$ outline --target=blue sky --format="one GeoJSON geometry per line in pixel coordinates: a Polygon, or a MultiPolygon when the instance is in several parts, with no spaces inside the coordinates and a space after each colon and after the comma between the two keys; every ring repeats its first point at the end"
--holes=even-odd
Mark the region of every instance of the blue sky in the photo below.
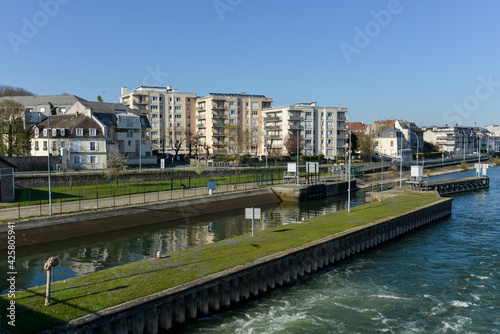
{"type": "Polygon", "coordinates": [[[201,96],[214,92],[261,94],[272,97],[275,105],[316,101],[323,106],[345,106],[350,110],[352,120],[370,123],[376,120],[398,118],[413,121],[420,125],[440,125],[444,124],[477,125],[499,124],[500,86],[500,2],[491,0],[479,1],[444,0],[435,2],[414,0],[389,1],[261,0],[94,1],[62,0],[16,1],[0,0],[0,84],[23,87],[40,95],[74,94],[93,101],[100,93],[106,102],[117,102],[121,85],[133,89],[140,85],[173,86],[181,91],[196,92],[201,96]]]}

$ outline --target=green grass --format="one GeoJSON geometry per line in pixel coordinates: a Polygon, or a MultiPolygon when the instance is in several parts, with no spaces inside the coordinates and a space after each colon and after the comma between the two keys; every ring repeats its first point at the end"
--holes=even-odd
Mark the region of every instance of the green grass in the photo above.
{"type": "MultiPolygon", "coordinates": [[[[120,182],[117,187],[115,182],[105,184],[88,186],[56,187],[51,187],[52,201],[55,203],[61,202],[82,200],[134,194],[139,194],[151,192],[166,191],[181,189],[181,183],[188,187],[206,187],[208,181],[217,181],[218,187],[223,187],[227,185],[254,182],[271,182],[271,174],[251,174],[245,175],[222,177],[207,177],[187,178],[181,179],[177,178],[172,180],[169,177],[167,180],[159,181],[136,182],[132,183],[120,182]]],[[[18,206],[22,206],[42,204],[48,203],[48,188],[33,188],[31,189],[16,189],[16,200],[19,204],[4,206],[4,208],[18,206]]],[[[283,174],[273,174],[273,181],[283,178],[283,174]]]]}
{"type": "MultiPolygon", "coordinates": [[[[341,211],[313,218],[308,222],[276,227],[256,233],[254,237],[246,235],[233,238],[207,245],[188,249],[170,254],[165,258],[140,261],[55,283],[52,286],[52,306],[48,307],[44,306],[44,286],[16,293],[16,333],[31,333],[128,301],[157,292],[215,273],[254,261],[260,258],[297,247],[341,232],[415,209],[442,200],[434,193],[402,195],[398,197],[388,198],[383,201],[352,208],[351,213],[341,211]]],[[[6,295],[0,297],[0,307],[6,311],[9,300],[6,295]]],[[[2,317],[2,328],[9,329],[5,317],[2,317]]]]}

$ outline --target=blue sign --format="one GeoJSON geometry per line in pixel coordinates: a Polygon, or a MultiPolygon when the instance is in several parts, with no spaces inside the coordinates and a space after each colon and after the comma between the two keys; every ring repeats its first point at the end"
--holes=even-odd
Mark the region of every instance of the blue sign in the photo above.
{"type": "Polygon", "coordinates": [[[207,184],[207,190],[211,190],[215,191],[216,189],[216,181],[208,181],[207,184]]]}

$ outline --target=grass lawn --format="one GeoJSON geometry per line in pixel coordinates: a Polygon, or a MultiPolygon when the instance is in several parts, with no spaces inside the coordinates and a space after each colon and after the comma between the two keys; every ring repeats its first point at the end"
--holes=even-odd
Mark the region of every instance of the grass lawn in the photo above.
{"type": "MultiPolygon", "coordinates": [[[[260,182],[271,183],[271,177],[275,182],[283,178],[283,173],[276,173],[272,175],[268,174],[254,174],[223,177],[198,177],[179,179],[168,178],[161,181],[133,182],[134,183],[120,182],[118,186],[113,182],[107,184],[83,186],[63,187],[52,187],[51,191],[53,203],[69,201],[74,201],[99,198],[147,193],[151,192],[166,191],[181,189],[182,183],[187,187],[206,187],[208,181],[217,181],[217,185],[220,187],[227,185],[254,182],[260,182]]],[[[33,188],[31,189],[16,189],[16,204],[4,207],[35,205],[48,203],[48,188],[33,188]]]]}
{"type": "MultiPolygon", "coordinates": [[[[180,284],[247,263],[269,255],[288,250],[325,237],[402,213],[442,200],[433,193],[414,193],[388,198],[381,202],[372,203],[352,208],[350,214],[345,210],[313,218],[305,223],[288,224],[285,229],[281,226],[258,232],[253,237],[246,235],[233,238],[207,245],[188,249],[170,254],[167,258],[145,260],[54,283],[52,287],[52,307],[44,306],[45,287],[36,288],[16,293],[16,322],[15,333],[32,333],[102,309],[170,288],[180,284]]],[[[10,300],[4,294],[0,299],[0,307],[5,311],[10,300]]],[[[9,330],[14,329],[7,325],[5,315],[2,319],[2,328],[9,330]]]]}

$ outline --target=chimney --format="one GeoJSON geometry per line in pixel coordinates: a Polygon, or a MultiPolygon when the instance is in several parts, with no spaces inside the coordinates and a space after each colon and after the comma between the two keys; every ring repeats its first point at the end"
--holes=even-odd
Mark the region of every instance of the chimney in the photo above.
{"type": "Polygon", "coordinates": [[[126,86],[122,86],[121,89],[121,95],[126,94],[128,90],[126,86]]]}

